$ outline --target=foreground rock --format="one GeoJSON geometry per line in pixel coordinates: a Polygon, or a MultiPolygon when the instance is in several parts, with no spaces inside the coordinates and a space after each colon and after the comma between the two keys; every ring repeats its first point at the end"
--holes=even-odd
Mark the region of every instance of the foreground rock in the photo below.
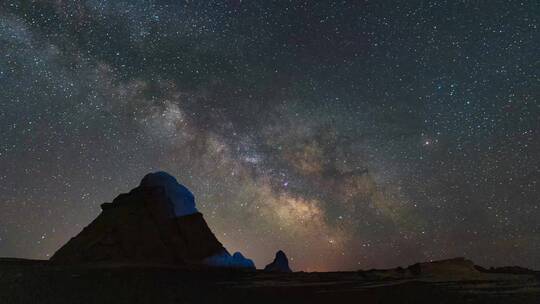
{"type": "Polygon", "coordinates": [[[185,187],[177,182],[175,178],[164,172],[156,172],[145,176],[138,187],[125,194],[118,195],[112,203],[102,203],[102,213],[86,228],[62,247],[51,257],[51,261],[66,264],[74,264],[100,262],[124,263],[167,264],[183,265],[188,264],[205,264],[214,257],[220,257],[219,262],[214,262],[209,266],[224,267],[253,268],[253,265],[242,260],[243,256],[232,257],[211,231],[201,213],[197,211],[193,194],[185,187]]]}
{"type": "Polygon", "coordinates": [[[292,272],[292,271],[289,266],[288,259],[286,255],[283,251],[279,250],[276,254],[274,261],[266,266],[264,270],[268,272],[292,272]]]}

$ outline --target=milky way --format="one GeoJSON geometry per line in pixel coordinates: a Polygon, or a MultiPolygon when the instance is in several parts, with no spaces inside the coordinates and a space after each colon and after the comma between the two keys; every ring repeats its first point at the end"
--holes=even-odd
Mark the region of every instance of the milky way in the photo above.
{"type": "Polygon", "coordinates": [[[230,251],[241,251],[262,268],[280,248],[286,252],[295,270],[341,270],[405,265],[418,261],[464,256],[482,265],[517,265],[540,268],[540,135],[540,41],[539,28],[540,7],[537,1],[257,1],[5,1],[0,6],[0,256],[46,258],[99,214],[99,205],[136,186],[146,173],[165,169],[195,193],[197,205],[218,237],[230,251]]]}

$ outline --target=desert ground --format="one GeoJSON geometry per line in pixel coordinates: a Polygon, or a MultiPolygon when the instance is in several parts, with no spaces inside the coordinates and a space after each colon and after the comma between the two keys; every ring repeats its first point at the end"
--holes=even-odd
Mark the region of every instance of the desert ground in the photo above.
{"type": "MultiPolygon", "coordinates": [[[[99,264],[70,266],[53,264],[48,261],[13,259],[0,259],[0,302],[4,304],[17,303],[224,303],[490,303],[540,303],[540,276],[539,272],[514,270],[515,273],[493,273],[485,271],[465,271],[448,268],[441,269],[423,268],[420,272],[414,267],[370,271],[310,273],[303,272],[285,273],[270,273],[258,270],[254,271],[156,265],[99,264]]],[[[501,272],[513,272],[507,269],[501,272]]]]}

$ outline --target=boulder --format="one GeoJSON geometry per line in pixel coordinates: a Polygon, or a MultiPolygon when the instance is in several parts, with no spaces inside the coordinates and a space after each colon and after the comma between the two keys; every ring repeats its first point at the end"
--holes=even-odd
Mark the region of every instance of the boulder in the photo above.
{"type": "Polygon", "coordinates": [[[205,263],[210,266],[217,267],[234,268],[255,269],[255,266],[252,260],[244,257],[240,252],[236,252],[231,256],[226,250],[220,253],[205,259],[205,263]]]}

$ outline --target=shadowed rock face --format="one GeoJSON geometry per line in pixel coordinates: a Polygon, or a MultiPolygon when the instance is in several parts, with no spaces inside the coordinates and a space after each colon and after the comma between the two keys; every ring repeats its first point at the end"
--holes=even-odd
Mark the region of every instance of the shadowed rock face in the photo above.
{"type": "Polygon", "coordinates": [[[292,271],[289,266],[288,259],[286,255],[283,251],[279,250],[276,254],[274,261],[266,266],[263,270],[270,272],[292,272],[292,271]]]}
{"type": "Polygon", "coordinates": [[[140,186],[125,194],[121,194],[111,203],[102,203],[102,213],[86,228],[62,247],[51,257],[51,261],[62,263],[121,262],[158,263],[173,264],[192,264],[203,263],[204,259],[223,252],[227,252],[212,232],[205,221],[202,214],[195,209],[194,197],[188,189],[177,183],[173,177],[163,172],[146,175],[140,186]]]}

